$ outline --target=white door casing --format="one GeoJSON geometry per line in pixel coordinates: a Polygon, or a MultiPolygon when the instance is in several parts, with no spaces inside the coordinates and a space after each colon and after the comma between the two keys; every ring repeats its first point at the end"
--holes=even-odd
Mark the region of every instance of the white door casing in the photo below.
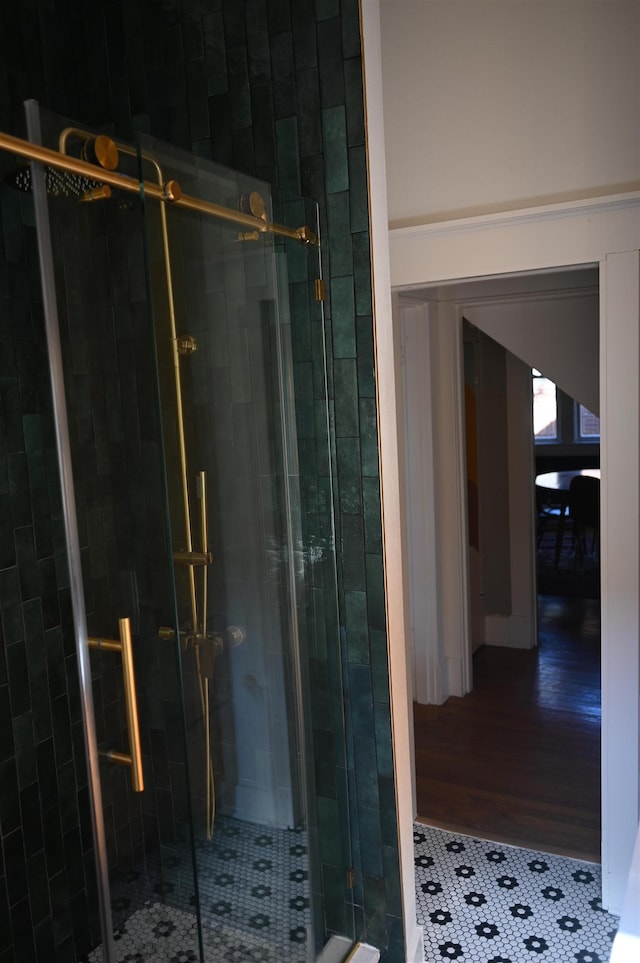
{"type": "MultiPolygon", "coordinates": [[[[602,712],[602,791],[603,809],[602,836],[603,904],[615,913],[620,910],[637,827],[639,811],[638,773],[639,671],[638,665],[640,528],[638,522],[640,479],[638,472],[640,353],[638,343],[640,274],[638,251],[640,244],[640,194],[559,205],[506,215],[472,218],[446,225],[429,225],[390,232],[392,284],[397,277],[403,282],[400,289],[429,298],[429,288],[471,279],[538,272],[545,273],[582,265],[598,265],[600,280],[600,378],[602,498],[602,640],[603,662],[602,712]]],[[[381,446],[386,437],[381,423],[381,446]]]]}

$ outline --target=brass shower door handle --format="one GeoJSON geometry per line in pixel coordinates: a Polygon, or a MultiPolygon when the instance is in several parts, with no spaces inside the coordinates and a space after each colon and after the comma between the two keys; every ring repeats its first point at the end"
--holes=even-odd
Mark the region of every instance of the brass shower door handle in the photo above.
{"type": "Polygon", "coordinates": [[[129,745],[129,754],[110,749],[104,754],[110,761],[130,766],[133,792],[140,792],[144,791],[144,783],[137,702],[134,671],[130,619],[122,618],[118,620],[120,640],[115,640],[92,637],[88,638],[88,644],[90,648],[121,653],[129,745]]]}

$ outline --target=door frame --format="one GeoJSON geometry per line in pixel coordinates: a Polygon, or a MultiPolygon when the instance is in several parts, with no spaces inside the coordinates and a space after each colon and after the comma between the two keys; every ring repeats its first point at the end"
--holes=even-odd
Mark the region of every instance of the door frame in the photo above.
{"type": "Polygon", "coordinates": [[[411,713],[413,688],[408,651],[407,567],[403,469],[400,459],[402,432],[398,324],[394,324],[392,292],[410,291],[432,285],[515,274],[564,270],[578,266],[598,266],[600,278],[600,335],[602,507],[602,824],[603,905],[614,912],[620,912],[635,840],[639,813],[639,710],[640,672],[638,646],[640,635],[640,463],[637,441],[640,431],[640,192],[616,195],[389,230],[388,223],[382,85],[380,0],[366,0],[361,6],[374,310],[374,328],[389,669],[403,913],[407,961],[423,960],[421,927],[417,925],[413,867],[412,823],[415,816],[415,775],[411,713]],[[625,419],[614,417],[622,409],[625,419]]]}
{"type": "MultiPolygon", "coordinates": [[[[602,584],[602,843],[603,905],[613,912],[620,912],[638,823],[639,806],[638,777],[639,672],[638,641],[640,634],[640,529],[639,522],[640,462],[637,445],[629,442],[640,437],[639,377],[640,373],[640,192],[621,196],[599,198],[453,222],[390,231],[391,280],[394,291],[411,291],[468,280],[547,272],[594,265],[599,268],[602,507],[601,562],[602,584]]],[[[455,444],[459,466],[465,465],[462,445],[455,444]]],[[[467,587],[461,580],[457,590],[463,594],[467,587]]],[[[381,444],[385,443],[385,427],[381,424],[381,444]]],[[[459,542],[459,550],[466,555],[466,546],[459,542]]]]}

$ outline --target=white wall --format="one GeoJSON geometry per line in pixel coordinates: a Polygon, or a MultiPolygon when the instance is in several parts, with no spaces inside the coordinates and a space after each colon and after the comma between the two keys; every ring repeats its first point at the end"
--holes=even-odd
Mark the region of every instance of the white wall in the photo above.
{"type": "Polygon", "coordinates": [[[382,61],[389,218],[393,227],[631,190],[640,185],[640,0],[399,0],[381,0],[382,61]]]}
{"type": "Polygon", "coordinates": [[[559,386],[563,391],[595,413],[599,414],[599,300],[597,288],[591,292],[562,296],[551,294],[544,297],[518,299],[465,306],[465,318],[500,344],[530,367],[535,367],[559,386]]]}

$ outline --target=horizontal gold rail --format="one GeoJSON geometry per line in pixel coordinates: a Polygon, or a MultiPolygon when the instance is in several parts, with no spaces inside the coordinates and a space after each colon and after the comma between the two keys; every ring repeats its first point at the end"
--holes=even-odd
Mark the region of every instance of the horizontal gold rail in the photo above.
{"type": "Polygon", "coordinates": [[[87,638],[89,648],[122,653],[122,662],[125,702],[129,740],[129,754],[113,750],[109,750],[101,754],[111,761],[130,766],[133,792],[140,792],[144,791],[144,783],[135,680],[130,623],[130,618],[118,619],[120,640],[105,639],[96,637],[87,638]]]}
{"type": "Polygon", "coordinates": [[[293,228],[271,223],[261,218],[181,193],[179,186],[174,180],[160,185],[130,177],[117,172],[108,170],[91,163],[33,143],[0,131],[0,150],[65,171],[92,179],[130,193],[141,193],[150,198],[210,215],[229,222],[264,233],[268,232],[297,240],[305,244],[318,244],[317,236],[307,227],[293,228]]]}

